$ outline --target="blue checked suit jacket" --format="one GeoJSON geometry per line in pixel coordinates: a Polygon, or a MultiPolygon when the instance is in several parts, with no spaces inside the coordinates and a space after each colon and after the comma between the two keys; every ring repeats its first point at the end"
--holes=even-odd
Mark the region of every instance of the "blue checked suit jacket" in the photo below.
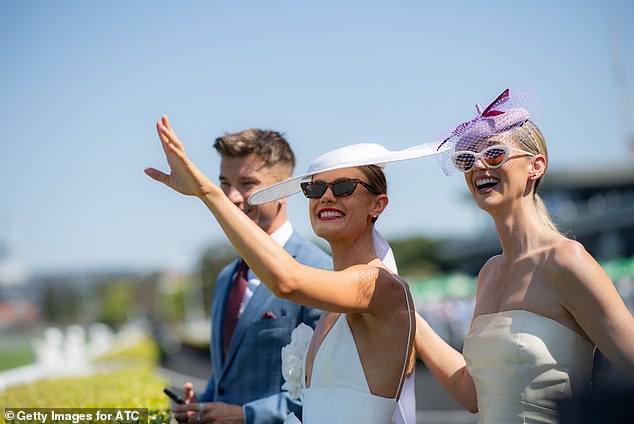
{"type": "MultiPolygon", "coordinates": [[[[290,342],[291,333],[302,321],[314,328],[321,311],[303,306],[277,297],[262,283],[258,286],[239,319],[226,356],[223,361],[222,346],[222,324],[226,299],[229,287],[238,262],[236,260],[223,269],[218,276],[212,305],[211,320],[211,338],[210,345],[212,372],[205,391],[199,398],[204,402],[224,402],[243,406],[246,424],[282,423],[288,413],[293,412],[299,417],[301,412],[301,403],[290,399],[287,392],[283,392],[281,388],[284,381],[281,371],[281,348],[290,342]]],[[[299,263],[323,269],[332,269],[332,259],[317,246],[305,240],[294,231],[284,247],[299,263]]]]}

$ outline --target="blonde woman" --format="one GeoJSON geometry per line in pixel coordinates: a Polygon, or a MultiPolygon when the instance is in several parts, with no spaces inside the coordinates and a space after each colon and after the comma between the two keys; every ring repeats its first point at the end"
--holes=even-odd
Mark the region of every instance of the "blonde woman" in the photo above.
{"type": "Polygon", "coordinates": [[[515,107],[523,102],[507,90],[473,120],[459,125],[446,142],[455,144],[448,154],[455,169],[461,172],[477,206],[492,216],[503,252],[489,259],[478,274],[474,319],[464,345],[464,355],[454,350],[435,334],[422,317],[417,316],[416,350],[434,375],[449,393],[466,409],[480,414],[480,423],[557,423],[556,400],[582,393],[590,388],[594,350],[597,346],[622,372],[634,374],[634,320],[607,275],[581,244],[565,237],[556,229],[536,191],[547,169],[548,156],[543,136],[524,107],[515,107]]]}

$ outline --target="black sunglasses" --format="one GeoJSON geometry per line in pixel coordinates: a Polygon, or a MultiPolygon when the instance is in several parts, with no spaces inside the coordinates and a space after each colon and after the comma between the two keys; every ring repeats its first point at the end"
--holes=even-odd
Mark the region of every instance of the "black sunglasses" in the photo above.
{"type": "Polygon", "coordinates": [[[355,191],[357,185],[360,184],[373,194],[380,194],[376,188],[369,184],[359,179],[340,179],[330,183],[327,183],[322,181],[308,182],[302,182],[300,185],[305,197],[312,199],[317,199],[322,197],[326,191],[329,186],[334,196],[338,197],[349,196],[355,191]]]}

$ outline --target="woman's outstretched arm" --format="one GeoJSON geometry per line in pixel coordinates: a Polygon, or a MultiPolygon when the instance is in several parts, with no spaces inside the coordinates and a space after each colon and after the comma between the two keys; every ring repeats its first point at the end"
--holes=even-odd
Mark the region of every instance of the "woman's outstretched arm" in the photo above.
{"type": "Polygon", "coordinates": [[[354,266],[342,271],[326,271],[302,265],[296,261],[226,197],[221,188],[211,182],[195,165],[187,156],[183,145],[176,135],[165,115],[157,123],[157,131],[170,168],[169,175],[151,167],[145,170],[147,175],[181,193],[199,197],[213,214],[221,227],[236,249],[262,281],[277,295],[311,307],[338,312],[367,312],[372,313],[393,312],[395,304],[403,304],[403,287],[388,271],[364,265],[354,266]]]}
{"type": "Polygon", "coordinates": [[[478,412],[476,391],[472,378],[468,372],[463,355],[448,344],[436,333],[422,316],[416,313],[416,326],[415,349],[418,354],[432,374],[448,393],[465,409],[473,413],[478,412]]]}

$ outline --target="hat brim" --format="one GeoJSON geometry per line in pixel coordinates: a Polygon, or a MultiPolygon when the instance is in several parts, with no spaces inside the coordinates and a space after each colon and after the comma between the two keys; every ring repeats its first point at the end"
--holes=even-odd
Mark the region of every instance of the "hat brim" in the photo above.
{"type": "Polygon", "coordinates": [[[248,202],[252,205],[258,205],[282,199],[295,194],[301,191],[301,182],[309,181],[314,174],[345,168],[370,165],[382,165],[393,162],[418,158],[437,154],[438,142],[423,144],[397,151],[391,151],[376,143],[363,143],[347,146],[327,153],[319,157],[309,165],[308,172],[288,179],[257,191],[249,197],[248,202]]]}

